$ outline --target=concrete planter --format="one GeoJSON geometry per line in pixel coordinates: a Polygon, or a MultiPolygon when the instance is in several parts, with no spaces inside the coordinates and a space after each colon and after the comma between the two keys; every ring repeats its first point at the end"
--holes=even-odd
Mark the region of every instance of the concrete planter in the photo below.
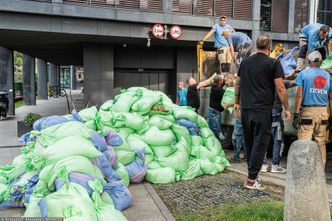
{"type": "Polygon", "coordinates": [[[31,131],[32,129],[32,127],[29,127],[25,125],[24,121],[17,121],[17,137],[19,137],[26,133],[31,131]]]}

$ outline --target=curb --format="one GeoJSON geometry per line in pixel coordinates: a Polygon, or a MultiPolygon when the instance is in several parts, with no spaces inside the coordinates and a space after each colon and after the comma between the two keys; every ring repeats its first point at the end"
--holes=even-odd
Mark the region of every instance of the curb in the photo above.
{"type": "Polygon", "coordinates": [[[22,145],[24,144],[20,145],[15,145],[7,146],[9,145],[5,146],[0,146],[0,149],[11,148],[20,148],[25,145],[22,145]]]}
{"type": "Polygon", "coordinates": [[[143,184],[156,204],[158,207],[160,211],[166,220],[167,221],[176,221],[176,220],[171,213],[167,207],[159,196],[153,188],[151,184],[147,182],[144,182],[143,184]]]}

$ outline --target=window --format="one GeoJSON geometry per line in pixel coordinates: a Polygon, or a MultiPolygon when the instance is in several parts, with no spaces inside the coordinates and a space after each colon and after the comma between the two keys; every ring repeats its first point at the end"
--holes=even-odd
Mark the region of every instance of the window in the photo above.
{"type": "Polygon", "coordinates": [[[301,30],[301,28],[307,24],[308,22],[308,10],[309,12],[308,0],[296,0],[295,5],[295,15],[294,32],[297,33],[301,30]]]}
{"type": "Polygon", "coordinates": [[[289,8],[289,0],[273,0],[272,3],[272,17],[271,26],[272,24],[271,30],[274,32],[281,32],[286,33],[288,32],[289,8]]]}
{"type": "Polygon", "coordinates": [[[261,3],[261,8],[260,15],[261,13],[260,22],[260,29],[263,31],[270,31],[271,29],[271,14],[272,0],[262,0],[261,3]]]}
{"type": "Polygon", "coordinates": [[[319,5],[317,13],[317,22],[320,23],[328,25],[331,27],[332,25],[332,2],[329,0],[320,0],[319,3],[319,5]]]}

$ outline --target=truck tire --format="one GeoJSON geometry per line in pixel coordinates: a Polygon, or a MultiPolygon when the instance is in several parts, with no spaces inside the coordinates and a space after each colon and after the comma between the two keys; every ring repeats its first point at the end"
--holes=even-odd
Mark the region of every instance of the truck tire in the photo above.
{"type": "Polygon", "coordinates": [[[223,125],[222,124],[221,133],[219,137],[221,144],[223,149],[231,149],[233,147],[232,142],[232,140],[234,128],[233,126],[223,125]]]}

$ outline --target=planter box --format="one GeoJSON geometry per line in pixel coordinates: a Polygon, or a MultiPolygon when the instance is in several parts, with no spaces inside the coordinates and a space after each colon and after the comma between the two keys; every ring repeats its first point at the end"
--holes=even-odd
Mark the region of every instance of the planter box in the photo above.
{"type": "Polygon", "coordinates": [[[31,127],[27,127],[24,122],[25,121],[17,121],[17,136],[19,137],[26,133],[31,131],[32,129],[31,127]]]}

